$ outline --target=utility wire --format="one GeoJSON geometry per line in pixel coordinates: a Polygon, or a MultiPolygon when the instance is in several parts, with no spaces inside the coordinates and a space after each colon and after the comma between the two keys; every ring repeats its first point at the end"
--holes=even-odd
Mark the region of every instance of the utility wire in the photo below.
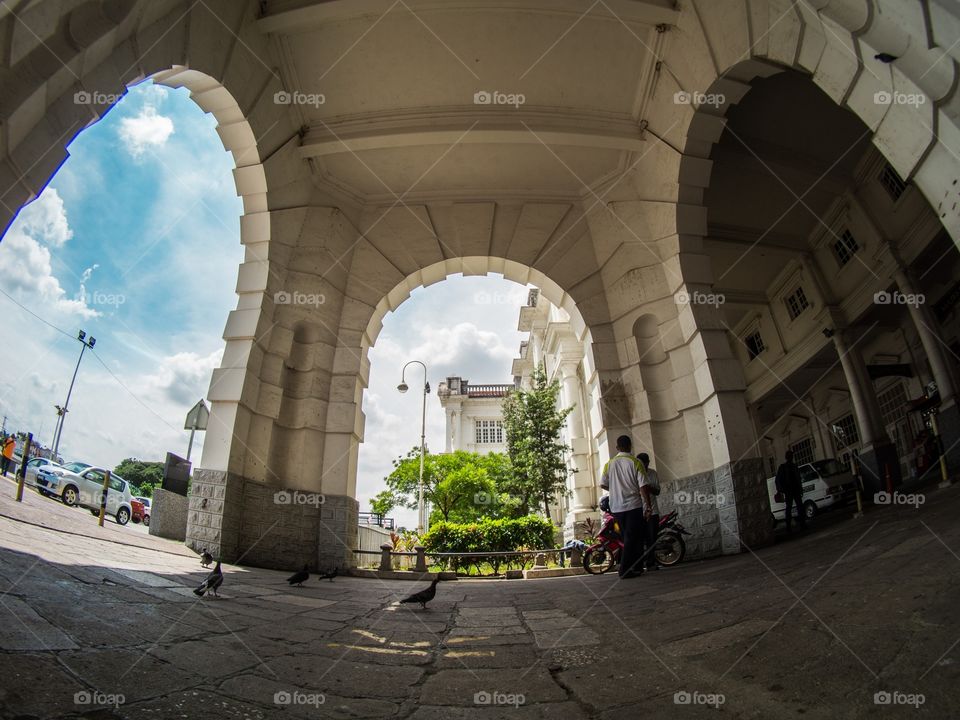
{"type": "MultiPolygon", "coordinates": [[[[90,348],[91,352],[98,361],[116,382],[137,402],[160,420],[172,430],[179,431],[145,403],[115,374],[93,348],[90,348]]],[[[1,288],[0,293],[9,300],[33,317],[49,327],[70,338],[75,340],[75,336],[50,322],[36,313],[32,310],[21,303],[15,298],[1,288]]]]}

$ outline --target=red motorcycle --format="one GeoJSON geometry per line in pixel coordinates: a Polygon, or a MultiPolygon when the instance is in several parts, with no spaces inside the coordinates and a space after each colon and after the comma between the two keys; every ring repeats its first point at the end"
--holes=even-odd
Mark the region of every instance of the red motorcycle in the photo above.
{"type": "MultiPolygon", "coordinates": [[[[603,524],[597,536],[597,542],[584,551],[583,564],[586,571],[591,574],[603,574],[614,568],[619,562],[623,546],[623,541],[614,516],[610,512],[606,495],[601,501],[601,508],[603,512],[603,524]]],[[[656,544],[653,550],[658,564],[666,566],[671,566],[681,562],[685,554],[685,543],[682,536],[691,534],[677,521],[678,514],[675,510],[660,518],[656,544]]]]}

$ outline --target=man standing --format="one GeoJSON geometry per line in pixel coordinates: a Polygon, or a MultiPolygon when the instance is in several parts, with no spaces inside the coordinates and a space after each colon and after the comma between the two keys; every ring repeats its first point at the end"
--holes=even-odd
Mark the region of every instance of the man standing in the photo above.
{"type": "Polygon", "coordinates": [[[15,438],[12,433],[3,440],[2,453],[2,458],[0,458],[0,470],[5,478],[13,458],[15,446],[15,438]]]}
{"type": "Polygon", "coordinates": [[[649,487],[650,505],[650,514],[646,522],[646,550],[647,554],[646,565],[646,570],[658,570],[658,565],[654,551],[659,527],[660,516],[657,497],[660,493],[660,481],[657,471],[649,467],[650,459],[648,453],[641,453],[636,456],[643,466],[646,482],[649,487]]]}
{"type": "Polygon", "coordinates": [[[645,478],[642,464],[631,453],[632,442],[629,436],[623,435],[617,439],[617,454],[604,466],[600,486],[609,491],[611,512],[618,522],[624,543],[619,570],[620,578],[627,579],[637,577],[642,573],[641,561],[646,538],[646,519],[650,513],[650,491],[645,478]]]}
{"type": "Polygon", "coordinates": [[[798,468],[793,462],[793,452],[789,450],[785,454],[785,462],[780,465],[777,471],[775,482],[776,490],[785,497],[785,516],[787,532],[791,534],[791,506],[796,505],[798,522],[801,530],[806,530],[806,521],[802,501],[802,479],[798,468]]]}

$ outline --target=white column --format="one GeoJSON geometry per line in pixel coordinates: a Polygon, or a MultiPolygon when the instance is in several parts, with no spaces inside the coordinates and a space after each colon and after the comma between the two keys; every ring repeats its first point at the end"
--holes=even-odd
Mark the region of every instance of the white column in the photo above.
{"type": "Polygon", "coordinates": [[[568,486],[572,493],[571,511],[574,513],[588,511],[595,502],[594,492],[595,479],[590,477],[588,456],[589,439],[585,437],[581,385],[578,369],[579,361],[564,358],[559,364],[561,379],[562,401],[564,407],[574,407],[567,419],[567,428],[572,450],[571,461],[577,472],[571,475],[568,481],[568,486]]]}
{"type": "MultiPolygon", "coordinates": [[[[917,331],[926,354],[943,403],[954,400],[955,390],[953,380],[943,353],[943,347],[934,330],[936,322],[932,314],[925,304],[913,302],[907,304],[908,311],[917,331]]],[[[898,268],[893,275],[900,292],[904,295],[917,297],[916,289],[907,272],[903,268],[898,268]]]]}
{"type": "Polygon", "coordinates": [[[869,394],[873,394],[873,386],[866,386],[864,380],[869,380],[863,359],[858,348],[848,344],[845,331],[839,329],[834,332],[833,338],[849,390],[857,421],[862,445],[866,448],[878,440],[882,440],[883,431],[878,417],[871,412],[871,406],[876,404],[875,394],[871,404],[869,394]]]}

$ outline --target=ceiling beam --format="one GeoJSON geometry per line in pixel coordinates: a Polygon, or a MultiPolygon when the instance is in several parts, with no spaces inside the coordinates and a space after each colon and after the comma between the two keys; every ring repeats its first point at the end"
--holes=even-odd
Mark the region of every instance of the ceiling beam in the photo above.
{"type": "MultiPolygon", "coordinates": [[[[394,0],[330,0],[297,7],[294,3],[274,0],[268,6],[279,9],[260,18],[256,23],[262,33],[283,33],[292,34],[306,32],[326,23],[363,18],[376,20],[392,10],[399,16],[409,13],[417,15],[444,12],[462,13],[466,11],[480,11],[510,13],[535,13],[569,17],[578,22],[584,15],[584,0],[524,0],[506,3],[502,0],[409,0],[399,4],[394,0]]],[[[675,25],[679,16],[672,0],[607,0],[588,16],[591,20],[652,26],[660,24],[675,25]]]]}
{"type": "Polygon", "coordinates": [[[465,145],[488,144],[567,146],[609,150],[638,152],[644,149],[646,142],[637,123],[633,120],[551,110],[504,109],[482,105],[449,108],[433,113],[419,113],[415,115],[372,118],[366,116],[313,124],[304,136],[299,150],[304,158],[373,150],[432,145],[465,145]]]}

